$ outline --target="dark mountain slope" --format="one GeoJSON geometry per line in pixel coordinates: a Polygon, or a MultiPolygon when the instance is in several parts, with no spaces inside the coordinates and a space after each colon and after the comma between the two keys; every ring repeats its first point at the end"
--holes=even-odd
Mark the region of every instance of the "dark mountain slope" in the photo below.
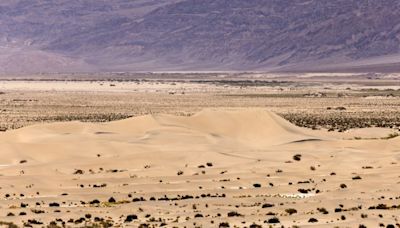
{"type": "MultiPolygon", "coordinates": [[[[87,64],[83,69],[98,70],[259,70],[265,69],[304,70],[338,68],[343,63],[351,66],[352,61],[362,67],[359,63],[366,62],[371,66],[372,60],[389,55],[396,56],[400,53],[400,1],[394,0],[248,0],[183,0],[179,1],[157,0],[117,0],[113,1],[87,0],[66,1],[60,0],[27,0],[13,1],[9,0],[0,2],[0,31],[3,36],[3,43],[25,46],[57,55],[87,64]]],[[[400,60],[389,58],[391,62],[383,64],[397,64],[400,60]]]]}

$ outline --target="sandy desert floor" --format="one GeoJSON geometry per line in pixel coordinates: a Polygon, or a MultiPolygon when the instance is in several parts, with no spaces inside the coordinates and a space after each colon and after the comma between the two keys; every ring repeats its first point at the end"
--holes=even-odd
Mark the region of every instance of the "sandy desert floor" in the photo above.
{"type": "Polygon", "coordinates": [[[129,227],[308,227],[400,227],[400,141],[397,118],[400,105],[397,84],[379,82],[379,90],[375,85],[345,82],[340,86],[327,82],[315,84],[310,82],[270,82],[255,86],[233,83],[149,82],[50,82],[3,81],[1,86],[2,125],[8,130],[0,134],[0,224],[6,226],[129,227]],[[307,116],[311,122],[300,123],[307,116]],[[361,119],[370,121],[367,126],[361,119]]]}

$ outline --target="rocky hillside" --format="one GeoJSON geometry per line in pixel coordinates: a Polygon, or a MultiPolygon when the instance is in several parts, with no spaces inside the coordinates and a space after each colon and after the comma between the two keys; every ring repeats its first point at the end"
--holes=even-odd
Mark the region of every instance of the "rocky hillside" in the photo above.
{"type": "Polygon", "coordinates": [[[5,0],[0,2],[0,44],[3,51],[0,55],[0,71],[6,72],[53,71],[152,70],[277,70],[372,69],[395,68],[400,65],[400,1],[394,0],[334,0],[146,0],[84,0],[76,1],[54,0],[5,0]]]}

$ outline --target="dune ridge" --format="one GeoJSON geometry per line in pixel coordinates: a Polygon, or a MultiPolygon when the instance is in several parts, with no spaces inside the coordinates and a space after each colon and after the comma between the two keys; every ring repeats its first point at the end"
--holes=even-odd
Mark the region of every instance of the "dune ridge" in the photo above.
{"type": "Polygon", "coordinates": [[[35,125],[12,131],[5,133],[1,137],[23,143],[36,142],[44,141],[48,143],[54,140],[59,140],[68,139],[70,135],[93,139],[97,138],[102,139],[109,137],[111,141],[115,134],[126,137],[131,136],[131,140],[140,139],[151,133],[154,135],[166,134],[183,133],[207,136],[218,138],[225,138],[242,142],[243,144],[259,146],[277,145],[291,142],[317,138],[315,136],[311,136],[307,130],[295,126],[282,118],[271,112],[259,109],[247,110],[235,110],[225,111],[208,109],[191,116],[176,116],[163,114],[159,114],[134,117],[128,119],[106,123],[93,123],[73,122],[55,123],[35,125]]]}

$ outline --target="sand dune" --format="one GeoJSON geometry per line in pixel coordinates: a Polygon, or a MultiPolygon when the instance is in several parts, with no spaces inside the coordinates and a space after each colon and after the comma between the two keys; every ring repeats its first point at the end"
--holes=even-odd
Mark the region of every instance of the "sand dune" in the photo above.
{"type": "Polygon", "coordinates": [[[344,140],[336,135],[296,127],[273,113],[260,109],[224,110],[212,110],[208,109],[188,117],[165,115],[150,115],[102,124],[73,122],[36,125],[0,134],[0,193],[4,199],[0,201],[0,220],[19,224],[36,222],[48,224],[53,221],[60,225],[64,222],[69,226],[80,226],[85,223],[99,223],[101,219],[116,225],[137,227],[141,224],[157,225],[218,227],[227,223],[241,227],[256,224],[264,226],[274,223],[274,217],[283,225],[310,225],[330,227],[334,225],[355,227],[362,223],[374,227],[380,224],[396,224],[400,207],[400,181],[398,176],[400,139],[344,140]],[[380,204],[397,207],[378,211],[367,208],[380,204]],[[133,220],[128,219],[128,215],[136,215],[133,220]],[[295,209],[296,213],[288,212],[288,209],[295,209]],[[262,207],[268,203],[274,206],[262,207]],[[56,206],[49,205],[56,201],[56,206]],[[362,219],[361,214],[368,214],[362,219]],[[117,199],[115,203],[110,197],[117,199]],[[44,213],[36,213],[40,209],[44,213]],[[20,215],[21,211],[28,215],[20,215]]]}
{"type": "MultiPolygon", "coordinates": [[[[70,151],[63,153],[49,152],[57,157],[79,155],[85,156],[93,150],[83,153],[81,149],[91,145],[116,143],[134,147],[138,145],[159,146],[168,146],[169,150],[174,150],[174,146],[184,146],[205,145],[219,147],[233,148],[237,146],[245,148],[263,148],[270,146],[284,144],[293,142],[318,139],[316,136],[312,136],[309,131],[295,126],[275,114],[258,109],[241,111],[218,111],[206,110],[189,117],[165,115],[150,115],[102,124],[84,123],[78,122],[56,123],[31,126],[21,129],[8,132],[2,135],[9,145],[22,146],[30,146],[29,150],[20,151],[20,160],[25,156],[31,157],[32,149],[37,146],[40,150],[59,149],[71,146],[70,151]]],[[[51,157],[42,150],[42,155],[32,159],[42,159],[46,157],[51,157]]],[[[114,154],[119,156],[119,150],[114,150],[114,154]]],[[[103,150],[100,148],[94,151],[103,150]]]]}

